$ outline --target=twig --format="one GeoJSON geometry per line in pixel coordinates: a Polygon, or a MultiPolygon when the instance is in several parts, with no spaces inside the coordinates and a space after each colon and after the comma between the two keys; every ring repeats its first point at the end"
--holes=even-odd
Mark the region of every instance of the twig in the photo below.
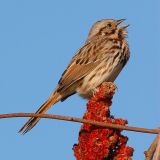
{"type": "Polygon", "coordinates": [[[98,122],[90,120],[89,120],[78,118],[66,116],[55,115],[47,114],[42,114],[26,113],[13,113],[9,114],[0,114],[0,119],[4,118],[8,118],[23,117],[35,117],[44,118],[55,119],[69,121],[84,123],[90,124],[103,127],[117,129],[125,130],[130,131],[146,133],[157,134],[159,133],[159,129],[155,129],[141,128],[128,126],[124,126],[115,124],[109,124],[109,123],[107,124],[102,122],[98,122]]]}
{"type": "Polygon", "coordinates": [[[143,152],[145,153],[145,160],[152,160],[155,152],[156,150],[158,139],[158,134],[150,146],[147,151],[143,152]]]}
{"type": "Polygon", "coordinates": [[[159,131],[157,142],[157,147],[155,153],[155,160],[160,160],[160,133],[159,131]]]}

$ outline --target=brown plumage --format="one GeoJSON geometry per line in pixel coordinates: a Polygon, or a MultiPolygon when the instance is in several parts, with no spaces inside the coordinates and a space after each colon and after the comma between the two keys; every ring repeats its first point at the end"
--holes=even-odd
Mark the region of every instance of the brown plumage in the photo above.
{"type": "MultiPolygon", "coordinates": [[[[99,21],[95,23],[91,29],[85,44],[76,54],[71,61],[67,68],[62,75],[61,79],[60,79],[57,87],[54,92],[53,92],[45,103],[38,109],[36,113],[41,114],[46,112],[52,105],[61,100],[62,101],[74,94],[77,93],[86,98],[90,98],[93,94],[93,93],[99,85],[105,81],[113,82],[116,78],[128,60],[130,54],[128,44],[126,40],[127,32],[125,29],[129,25],[119,26],[118,25],[125,20],[124,19],[118,20],[109,19],[105,19],[99,21]]],[[[33,128],[38,122],[41,118],[35,118],[33,117],[18,131],[24,134],[33,128]]]]}

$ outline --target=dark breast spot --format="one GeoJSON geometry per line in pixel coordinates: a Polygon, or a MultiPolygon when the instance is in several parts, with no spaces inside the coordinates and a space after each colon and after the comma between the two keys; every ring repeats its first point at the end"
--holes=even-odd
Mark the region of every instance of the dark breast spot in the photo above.
{"type": "Polygon", "coordinates": [[[83,59],[82,59],[79,64],[81,65],[84,64],[85,60],[83,59]]]}
{"type": "Polygon", "coordinates": [[[93,48],[94,51],[96,49],[96,45],[94,45],[93,48]]]}
{"type": "Polygon", "coordinates": [[[89,60],[90,59],[86,59],[84,63],[84,64],[88,64],[89,60]]]}
{"type": "Polygon", "coordinates": [[[89,79],[90,82],[95,76],[95,74],[93,74],[89,79]]]}
{"type": "Polygon", "coordinates": [[[99,47],[97,47],[96,51],[99,51],[103,49],[105,47],[103,45],[99,45],[99,47]]]}
{"type": "Polygon", "coordinates": [[[90,46],[87,51],[89,53],[90,52],[92,48],[90,46]]]}
{"type": "Polygon", "coordinates": [[[115,49],[120,49],[120,46],[116,45],[113,45],[110,49],[110,50],[115,49]]]}
{"type": "Polygon", "coordinates": [[[94,57],[96,55],[96,51],[93,51],[92,54],[94,57]]]}
{"type": "Polygon", "coordinates": [[[77,59],[76,62],[76,64],[80,64],[79,63],[81,60],[82,59],[77,59]]]}
{"type": "Polygon", "coordinates": [[[96,56],[93,58],[93,62],[97,61],[98,60],[98,56],[96,56]]]}
{"type": "Polygon", "coordinates": [[[119,52],[114,56],[113,60],[113,64],[117,58],[120,54],[119,52]]]}

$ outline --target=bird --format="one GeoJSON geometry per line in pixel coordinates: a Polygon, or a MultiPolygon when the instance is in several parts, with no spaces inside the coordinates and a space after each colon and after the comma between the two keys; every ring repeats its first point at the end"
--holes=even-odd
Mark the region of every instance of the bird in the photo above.
{"type": "MultiPolygon", "coordinates": [[[[129,26],[128,24],[121,26],[120,24],[126,20],[122,19],[117,20],[113,19],[103,19],[94,23],[90,30],[87,38],[83,45],[72,58],[68,66],[63,73],[55,89],[48,98],[41,106],[36,112],[36,114],[43,114],[47,112],[49,108],[59,101],[63,101],[74,94],[77,93],[84,98],[88,99],[91,98],[99,86],[104,82],[114,82],[117,77],[121,71],[128,61],[130,56],[130,52],[128,43],[127,39],[128,35],[128,31],[125,29],[129,26]]],[[[20,133],[24,134],[31,130],[39,121],[41,119],[38,117],[31,117],[24,125],[19,131],[20,133]]]]}

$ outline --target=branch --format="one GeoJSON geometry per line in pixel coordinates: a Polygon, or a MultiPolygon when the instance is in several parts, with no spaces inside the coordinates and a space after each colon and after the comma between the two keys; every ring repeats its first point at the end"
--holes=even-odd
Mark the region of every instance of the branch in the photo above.
{"type": "Polygon", "coordinates": [[[26,113],[12,113],[10,114],[0,114],[0,119],[4,118],[8,118],[25,117],[33,117],[44,118],[53,119],[69,121],[83,123],[85,123],[98,126],[108,128],[124,130],[138,132],[154,134],[158,134],[159,133],[159,129],[158,128],[156,129],[140,128],[139,127],[125,126],[114,124],[109,124],[109,123],[107,124],[102,122],[98,122],[90,120],[89,120],[78,118],[66,116],[56,115],[46,114],[42,114],[26,113]]]}
{"type": "Polygon", "coordinates": [[[147,151],[143,152],[145,153],[145,160],[152,160],[155,152],[156,150],[158,139],[158,134],[150,146],[147,151]]]}
{"type": "Polygon", "coordinates": [[[160,131],[157,137],[157,147],[155,153],[155,160],[160,160],[160,131]]]}

